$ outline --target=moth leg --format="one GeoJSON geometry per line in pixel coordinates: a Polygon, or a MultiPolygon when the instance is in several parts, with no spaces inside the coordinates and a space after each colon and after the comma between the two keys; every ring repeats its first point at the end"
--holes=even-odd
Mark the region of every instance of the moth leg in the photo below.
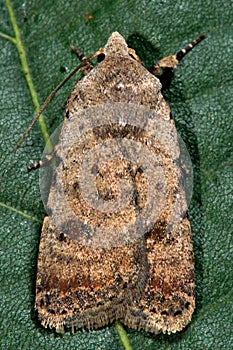
{"type": "Polygon", "coordinates": [[[103,53],[103,49],[100,49],[92,55],[89,59],[80,51],[78,49],[76,46],[71,46],[71,50],[75,53],[80,60],[81,61],[87,61],[87,64],[81,69],[79,70],[85,74],[88,74],[94,67],[91,62],[91,59],[96,58],[94,57],[100,58],[103,53]]]}
{"type": "MultiPolygon", "coordinates": [[[[81,51],[80,52],[76,46],[71,46],[72,53],[73,51],[76,55],[80,60],[80,61],[84,61],[88,59],[87,58],[81,51]]],[[[88,74],[93,68],[94,67],[89,60],[88,60],[86,65],[82,68],[79,70],[85,74],[88,74]]]]}
{"type": "Polygon", "coordinates": [[[86,59],[88,58],[80,51],[78,49],[76,46],[71,46],[72,53],[73,52],[74,52],[80,60],[81,61],[85,60],[86,59]]]}
{"type": "Polygon", "coordinates": [[[55,159],[56,159],[58,151],[58,146],[55,146],[52,152],[48,154],[42,159],[35,163],[31,164],[27,167],[28,171],[36,170],[37,169],[46,166],[50,163],[55,159]]]}
{"type": "Polygon", "coordinates": [[[159,79],[162,84],[163,88],[168,88],[171,82],[171,80],[173,76],[173,71],[186,54],[188,53],[198,44],[205,38],[205,34],[201,34],[198,38],[194,40],[184,48],[176,53],[177,54],[167,56],[163,58],[160,60],[149,69],[149,71],[159,79]]]}

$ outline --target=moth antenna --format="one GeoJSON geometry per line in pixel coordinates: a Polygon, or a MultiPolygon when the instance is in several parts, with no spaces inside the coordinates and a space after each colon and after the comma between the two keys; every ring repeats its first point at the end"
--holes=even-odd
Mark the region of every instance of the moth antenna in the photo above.
{"type": "Polygon", "coordinates": [[[95,54],[87,58],[82,62],[66,76],[66,77],[51,93],[45,101],[37,114],[30,125],[26,130],[18,142],[15,148],[14,147],[14,151],[15,153],[23,141],[24,139],[32,128],[46,107],[55,95],[60,88],[76,73],[79,69],[83,67],[87,64],[89,63],[89,61],[95,57],[95,54]]]}

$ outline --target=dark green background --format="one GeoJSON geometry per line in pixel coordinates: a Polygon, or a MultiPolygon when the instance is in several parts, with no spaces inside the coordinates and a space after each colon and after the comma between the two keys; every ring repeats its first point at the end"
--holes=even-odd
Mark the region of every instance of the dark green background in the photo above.
{"type": "MultiPolygon", "coordinates": [[[[233,130],[232,47],[232,5],[230,1],[190,1],[125,1],[23,1],[14,0],[12,3],[26,50],[30,71],[41,104],[51,91],[77,63],[77,59],[70,52],[69,45],[74,44],[88,56],[104,45],[111,32],[118,30],[137,51],[146,65],[150,66],[156,59],[175,52],[202,32],[208,31],[206,40],[186,57],[176,72],[170,90],[166,92],[178,129],[188,147],[194,166],[194,194],[190,207],[190,213],[193,235],[196,269],[196,292],[197,306],[190,325],[177,335],[156,335],[126,329],[133,349],[196,349],[229,349],[233,348],[232,321],[232,213],[233,162],[232,149],[233,130]],[[88,20],[85,15],[92,13],[93,19],[88,20]]],[[[16,48],[12,43],[0,37],[0,159],[1,163],[0,206],[1,271],[0,276],[1,322],[1,349],[121,349],[122,345],[114,326],[91,332],[78,332],[74,335],[69,334],[59,337],[39,326],[33,311],[36,261],[41,225],[33,219],[26,219],[23,215],[3,206],[6,205],[43,221],[44,209],[41,200],[37,172],[27,173],[26,167],[31,161],[40,159],[44,145],[38,124],[32,131],[15,155],[12,150],[33,117],[33,105],[22,73],[16,48]]],[[[45,112],[48,127],[50,134],[62,121],[66,99],[74,83],[73,78],[57,95],[45,112]]],[[[13,31],[5,4],[0,1],[0,31],[13,36],[13,31]]]]}

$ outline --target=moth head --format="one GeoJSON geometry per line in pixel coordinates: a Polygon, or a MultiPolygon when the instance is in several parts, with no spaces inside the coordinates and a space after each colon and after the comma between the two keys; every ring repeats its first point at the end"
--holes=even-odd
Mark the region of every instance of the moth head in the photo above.
{"type": "Polygon", "coordinates": [[[128,55],[128,47],[126,42],[124,38],[117,32],[113,32],[109,38],[107,43],[104,49],[104,53],[106,56],[118,55],[124,56],[128,55]]]}
{"type": "Polygon", "coordinates": [[[117,32],[113,32],[109,38],[107,43],[103,51],[103,54],[99,55],[102,57],[98,57],[98,62],[102,61],[103,60],[105,56],[114,56],[112,55],[121,56],[129,56],[139,62],[141,62],[135,51],[131,48],[129,48],[124,38],[117,32]]]}

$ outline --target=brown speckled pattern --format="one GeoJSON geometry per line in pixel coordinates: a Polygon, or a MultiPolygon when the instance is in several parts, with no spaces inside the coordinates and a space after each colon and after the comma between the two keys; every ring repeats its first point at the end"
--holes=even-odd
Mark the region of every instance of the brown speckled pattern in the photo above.
{"type": "MultiPolygon", "coordinates": [[[[180,183],[181,172],[177,160],[172,159],[164,152],[159,152],[159,146],[150,143],[151,151],[158,155],[158,160],[163,168],[167,183],[166,201],[158,220],[148,232],[137,240],[132,241],[127,244],[110,248],[100,248],[84,245],[69,237],[56,227],[48,216],[44,219],[39,250],[36,289],[36,307],[40,321],[46,327],[55,328],[57,332],[62,332],[67,328],[86,328],[91,329],[103,326],[117,319],[130,327],[156,333],[160,332],[169,333],[179,331],[189,323],[194,309],[194,262],[190,224],[186,214],[187,210],[184,191],[180,183]],[[177,224],[169,226],[175,214],[179,218],[177,224]]],[[[104,49],[105,59],[86,76],[77,82],[69,97],[66,109],[65,125],[83,109],[104,103],[119,102],[132,103],[149,107],[161,116],[161,123],[168,120],[176,135],[174,123],[170,116],[170,108],[162,96],[160,82],[138,62],[128,54],[128,49],[124,40],[118,33],[113,33],[104,49]]],[[[101,225],[105,219],[107,227],[136,217],[135,205],[136,198],[120,216],[103,216],[95,217],[82,201],[78,184],[74,180],[77,174],[80,145],[75,145],[70,149],[63,175],[63,180],[68,202],[76,214],[95,225],[101,225]],[[74,157],[78,158],[76,163],[71,161],[74,157]]],[[[97,187],[100,194],[106,201],[114,199],[118,177],[132,178],[137,192],[137,205],[143,207],[147,189],[143,176],[143,171],[124,161],[120,164],[108,164],[97,170],[97,187]]],[[[141,142],[145,145],[149,144],[147,134],[135,134],[135,130],[127,126],[116,126],[114,131],[101,129],[86,135],[91,148],[96,143],[122,135],[141,142]]],[[[48,207],[54,199],[52,193],[48,199],[48,207]]]]}

